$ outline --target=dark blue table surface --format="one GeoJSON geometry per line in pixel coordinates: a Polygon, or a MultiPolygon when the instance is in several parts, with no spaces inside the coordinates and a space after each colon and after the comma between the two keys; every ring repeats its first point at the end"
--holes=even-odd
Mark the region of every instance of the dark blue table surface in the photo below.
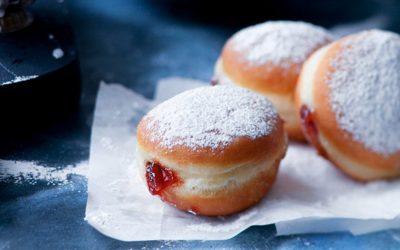
{"type": "MultiPolygon", "coordinates": [[[[303,19],[329,27],[342,22],[354,22],[381,13],[387,22],[387,27],[393,30],[399,29],[399,4],[395,0],[375,1],[355,1],[351,4],[346,1],[324,1],[322,5],[309,0],[301,1],[266,1],[261,5],[255,1],[233,5],[228,9],[208,1],[193,1],[190,7],[183,1],[151,0],[99,0],[93,1],[69,0],[61,3],[68,13],[68,19],[75,33],[81,68],[83,85],[81,107],[77,114],[61,123],[54,124],[28,136],[16,135],[0,148],[0,159],[34,161],[44,166],[60,168],[87,160],[89,155],[90,132],[97,89],[100,81],[121,83],[149,98],[153,95],[155,83],[161,78],[171,76],[189,77],[204,80],[210,79],[215,61],[226,39],[236,30],[247,25],[270,18],[303,19]]],[[[84,221],[85,208],[87,197],[87,181],[81,176],[71,176],[70,184],[62,186],[50,186],[45,183],[29,184],[0,183],[0,249],[176,249],[185,248],[202,249],[206,248],[247,249],[303,249],[400,249],[400,230],[390,230],[355,237],[347,233],[313,234],[276,237],[274,226],[259,226],[250,228],[232,239],[223,241],[181,241],[121,242],[102,235],[84,221]]],[[[42,2],[33,7],[40,10],[42,2]]]]}

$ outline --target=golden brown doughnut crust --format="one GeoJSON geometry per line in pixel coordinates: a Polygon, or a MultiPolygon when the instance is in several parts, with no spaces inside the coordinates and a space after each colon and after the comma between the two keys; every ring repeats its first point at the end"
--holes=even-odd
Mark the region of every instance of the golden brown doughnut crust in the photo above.
{"type": "MultiPolygon", "coordinates": [[[[320,142],[312,142],[321,154],[335,164],[336,166],[356,180],[365,181],[382,178],[387,178],[400,176],[400,151],[388,156],[380,154],[365,147],[363,144],[352,139],[352,135],[340,127],[336,119],[336,115],[330,103],[330,90],[328,84],[329,79],[328,77],[334,69],[331,63],[332,59],[341,51],[344,39],[351,39],[352,36],[350,36],[335,42],[328,47],[326,53],[320,61],[315,72],[313,99],[314,106],[313,115],[313,121],[317,128],[318,132],[323,134],[324,136],[334,148],[351,159],[352,161],[365,166],[365,168],[380,172],[381,176],[371,177],[367,177],[360,173],[355,173],[346,166],[339,163],[337,159],[328,154],[320,142]]],[[[300,110],[303,103],[300,97],[299,88],[298,86],[296,93],[296,104],[297,110],[300,110]]],[[[305,67],[300,78],[300,84],[307,68],[305,67]]],[[[303,132],[307,129],[303,127],[303,132]]]]}
{"type": "Polygon", "coordinates": [[[175,145],[171,148],[163,147],[160,141],[151,141],[147,136],[150,132],[146,125],[148,121],[144,118],[139,124],[137,130],[137,143],[146,151],[152,152],[156,155],[164,159],[175,162],[180,165],[200,165],[204,167],[210,166],[224,168],[232,164],[236,164],[252,162],[257,162],[263,159],[268,155],[276,155],[286,143],[285,133],[282,120],[276,115],[276,125],[272,132],[265,136],[254,139],[251,139],[247,137],[239,137],[233,140],[229,145],[222,148],[213,149],[209,148],[198,148],[195,150],[189,147],[182,145],[175,145]]]}
{"type": "Polygon", "coordinates": [[[286,122],[284,126],[290,138],[291,139],[300,142],[306,143],[306,140],[304,136],[303,130],[302,130],[300,125],[297,126],[297,124],[295,125],[291,125],[287,123],[286,122]]]}
{"type": "Polygon", "coordinates": [[[287,62],[292,67],[285,68],[270,64],[252,65],[249,61],[245,59],[243,54],[237,51],[233,47],[233,40],[229,39],[223,49],[221,59],[223,68],[227,75],[239,85],[243,87],[249,88],[264,94],[273,92],[272,93],[284,95],[293,94],[300,71],[301,65],[287,62]]]}

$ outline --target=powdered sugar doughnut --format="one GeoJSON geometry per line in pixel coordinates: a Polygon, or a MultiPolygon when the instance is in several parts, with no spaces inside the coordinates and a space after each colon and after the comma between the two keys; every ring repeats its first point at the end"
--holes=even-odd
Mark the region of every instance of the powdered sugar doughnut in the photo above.
{"type": "Polygon", "coordinates": [[[215,83],[222,84],[232,84],[254,90],[268,97],[272,102],[285,122],[285,127],[291,139],[303,139],[303,135],[301,131],[294,106],[293,95],[300,71],[305,60],[317,49],[325,45],[331,41],[331,36],[322,28],[303,22],[281,21],[270,21],[247,28],[240,31],[230,38],[224,47],[221,56],[217,62],[215,68],[215,83]]]}
{"type": "Polygon", "coordinates": [[[184,92],[161,104],[149,112],[138,125],[136,161],[142,177],[146,182],[150,192],[180,209],[203,215],[215,216],[231,214],[242,210],[258,202],[266,193],[274,181],[280,161],[286,152],[287,140],[282,121],[271,103],[264,97],[241,88],[225,86],[204,87],[184,92]]]}
{"type": "Polygon", "coordinates": [[[308,139],[317,147],[319,151],[346,173],[359,180],[369,180],[394,177],[400,175],[400,36],[394,33],[377,30],[371,30],[348,36],[337,41],[315,52],[304,66],[296,93],[296,102],[308,139]]]}

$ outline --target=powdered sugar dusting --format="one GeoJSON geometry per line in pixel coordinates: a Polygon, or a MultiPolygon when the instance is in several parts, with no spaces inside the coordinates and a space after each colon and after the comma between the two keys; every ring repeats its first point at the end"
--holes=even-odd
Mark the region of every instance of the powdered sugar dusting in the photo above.
{"type": "Polygon", "coordinates": [[[282,21],[271,21],[252,26],[242,30],[233,36],[233,48],[237,51],[244,53],[247,60],[254,65],[261,65],[267,63],[284,67],[289,67],[298,64],[299,71],[301,65],[313,51],[331,41],[331,35],[325,29],[304,22],[282,21]]]}
{"type": "Polygon", "coordinates": [[[340,126],[351,134],[355,140],[360,142],[370,149],[383,154],[388,155],[400,150],[400,36],[394,33],[376,30],[372,30],[359,33],[344,42],[342,52],[335,57],[331,63],[336,69],[329,77],[330,96],[333,109],[336,114],[336,118],[340,126]]]}
{"type": "Polygon", "coordinates": [[[15,78],[9,81],[4,82],[0,83],[0,85],[6,85],[10,84],[24,81],[36,78],[39,76],[37,75],[31,75],[29,76],[15,76],[15,78]]]}
{"type": "Polygon", "coordinates": [[[264,97],[245,89],[236,87],[224,86],[216,86],[214,87],[203,87],[184,92],[176,96],[161,104],[151,111],[146,118],[148,121],[147,126],[151,132],[150,139],[153,141],[161,141],[161,144],[167,148],[171,148],[177,145],[183,145],[194,149],[201,148],[214,148],[227,146],[234,139],[238,137],[245,136],[253,139],[267,135],[272,132],[276,123],[277,112],[270,102],[264,97]]]}
{"type": "Polygon", "coordinates": [[[24,183],[34,185],[39,182],[45,182],[49,185],[57,185],[68,184],[70,175],[78,175],[86,177],[88,172],[88,164],[85,162],[79,164],[75,166],[68,166],[64,168],[60,169],[52,167],[47,167],[35,164],[34,162],[22,161],[18,161],[0,160],[0,182],[12,182],[16,184],[20,184],[24,183]]]}
{"type": "Polygon", "coordinates": [[[59,59],[63,57],[64,56],[64,52],[61,48],[57,48],[52,51],[52,55],[55,59],[59,59]]]}

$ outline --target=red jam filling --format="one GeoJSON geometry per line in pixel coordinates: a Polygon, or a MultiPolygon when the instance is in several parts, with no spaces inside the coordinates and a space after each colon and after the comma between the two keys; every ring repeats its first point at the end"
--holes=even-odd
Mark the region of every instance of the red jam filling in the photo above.
{"type": "Polygon", "coordinates": [[[179,183],[179,179],[175,172],[173,170],[169,169],[157,162],[152,161],[148,161],[146,164],[146,177],[147,185],[149,190],[152,195],[161,195],[164,190],[170,186],[179,183]]]}
{"type": "Polygon", "coordinates": [[[302,105],[300,110],[300,114],[301,122],[305,131],[306,135],[311,141],[311,142],[315,144],[316,142],[318,145],[318,131],[315,125],[313,118],[313,113],[306,105],[302,105]]]}
{"type": "Polygon", "coordinates": [[[217,77],[215,75],[211,80],[211,84],[212,86],[216,86],[219,82],[217,77]]]}

